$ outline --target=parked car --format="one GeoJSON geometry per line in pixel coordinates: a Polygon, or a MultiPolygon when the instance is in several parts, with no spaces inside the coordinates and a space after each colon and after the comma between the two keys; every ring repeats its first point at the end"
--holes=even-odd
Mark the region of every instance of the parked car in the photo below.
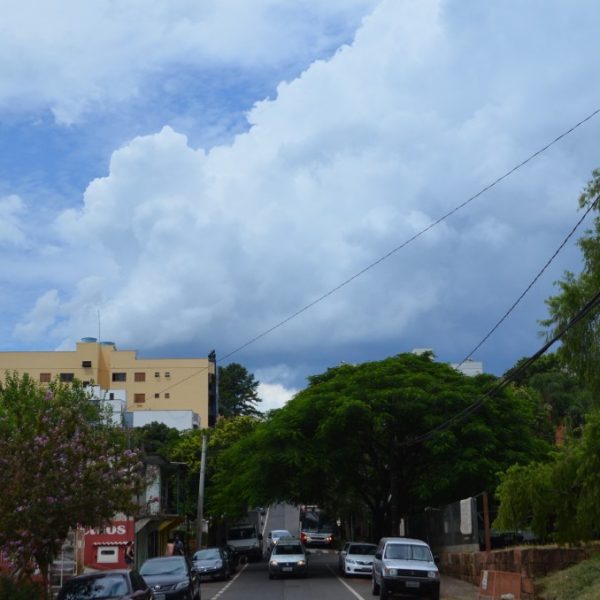
{"type": "Polygon", "coordinates": [[[152,590],[155,600],[200,600],[200,578],[186,556],[168,556],[149,559],[145,561],[140,569],[140,573],[152,590]]]}
{"type": "Polygon", "coordinates": [[[383,598],[390,592],[395,592],[414,597],[427,598],[431,600],[439,600],[440,588],[440,581],[439,572],[428,544],[424,541],[407,538],[382,538],[377,546],[373,561],[372,578],[372,594],[376,596],[380,594],[383,598]]]}
{"type": "Polygon", "coordinates": [[[230,576],[230,568],[228,556],[223,548],[216,547],[212,547],[199,550],[195,552],[192,558],[192,563],[197,572],[200,577],[209,577],[212,579],[228,579],[230,576]]]}
{"type": "Polygon", "coordinates": [[[269,531],[267,539],[267,551],[270,552],[277,541],[282,538],[291,538],[292,536],[288,530],[280,529],[278,530],[273,530],[269,531]]]}
{"type": "Polygon", "coordinates": [[[223,546],[222,549],[226,557],[229,566],[230,574],[236,573],[239,562],[239,556],[234,548],[230,546],[223,546]]]}
{"type": "Polygon", "coordinates": [[[345,576],[358,575],[371,575],[374,555],[377,547],[376,544],[353,542],[347,542],[339,554],[339,559],[338,564],[340,572],[345,576]]]}
{"type": "Polygon", "coordinates": [[[273,548],[269,560],[268,572],[270,579],[280,576],[295,575],[306,577],[308,573],[308,564],[307,553],[302,545],[298,540],[281,538],[273,548]]]}
{"type": "Polygon", "coordinates": [[[137,571],[125,569],[100,571],[79,576],[69,579],[62,587],[56,600],[87,600],[98,599],[109,600],[113,599],[126,600],[153,600],[154,596],[147,583],[137,571]]]}

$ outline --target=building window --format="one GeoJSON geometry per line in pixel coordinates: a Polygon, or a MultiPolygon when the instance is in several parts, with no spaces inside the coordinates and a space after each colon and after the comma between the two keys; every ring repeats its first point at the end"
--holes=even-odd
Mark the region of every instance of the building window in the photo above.
{"type": "Polygon", "coordinates": [[[109,400],[113,400],[115,399],[114,394],[115,393],[111,392],[109,394],[109,400]]]}
{"type": "Polygon", "coordinates": [[[154,376],[156,377],[154,378],[159,378],[160,376],[160,372],[155,372],[154,376]]]}
{"type": "Polygon", "coordinates": [[[74,379],[74,374],[72,373],[60,373],[60,375],[59,377],[61,382],[72,382],[74,379]]]}
{"type": "Polygon", "coordinates": [[[135,372],[134,375],[134,381],[137,382],[145,382],[146,380],[145,376],[145,372],[135,372]]]}
{"type": "Polygon", "coordinates": [[[125,382],[126,380],[126,373],[122,372],[116,372],[112,373],[112,381],[115,382],[125,382]]]}
{"type": "Polygon", "coordinates": [[[92,366],[92,361],[88,360],[84,360],[83,362],[82,360],[82,367],[85,368],[91,368],[92,366]]]}
{"type": "Polygon", "coordinates": [[[134,402],[137,403],[144,403],[145,401],[145,394],[143,393],[135,393],[134,396],[134,402]]]}
{"type": "Polygon", "coordinates": [[[164,394],[165,398],[168,399],[170,398],[170,392],[169,394],[168,392],[164,394]]]}
{"type": "Polygon", "coordinates": [[[39,377],[39,381],[42,383],[49,383],[51,380],[51,373],[40,373],[39,377]]]}
{"type": "Polygon", "coordinates": [[[165,372],[165,378],[170,378],[170,372],[165,372]]]}
{"type": "Polygon", "coordinates": [[[159,393],[155,393],[154,396],[154,398],[160,398],[160,394],[159,393]]]}

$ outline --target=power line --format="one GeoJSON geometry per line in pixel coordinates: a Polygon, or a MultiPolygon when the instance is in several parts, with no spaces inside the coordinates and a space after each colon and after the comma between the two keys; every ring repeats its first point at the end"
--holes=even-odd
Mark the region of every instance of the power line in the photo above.
{"type": "Polygon", "coordinates": [[[583,215],[571,230],[553,254],[523,292],[500,319],[484,337],[463,359],[455,368],[459,367],[467,361],[491,336],[516,307],[537,281],[553,261],[591,211],[597,205],[600,195],[590,205],[583,215]]]}
{"type": "Polygon", "coordinates": [[[600,291],[598,291],[554,337],[541,347],[538,351],[512,372],[504,376],[482,396],[477,400],[448,419],[425,433],[400,444],[402,446],[409,447],[426,441],[438,433],[447,429],[453,425],[463,420],[482,406],[486,400],[499,392],[526,370],[532,364],[536,361],[557,341],[575,325],[592,311],[600,306],[600,291]]]}
{"type": "MultiPolygon", "coordinates": [[[[600,107],[558,136],[473,195],[385,254],[336,286],[261,333],[252,338],[220,358],[221,361],[225,360],[278,329],[314,306],[318,304],[396,253],[450,217],[494,187],[537,157],[600,113],[600,107]]],[[[504,316],[479,344],[469,354],[460,364],[462,364],[486,341],[505,319],[528,291],[570,237],[571,233],[543,269],[504,316]]],[[[161,390],[161,393],[171,389],[203,371],[209,367],[201,367],[197,371],[161,390]]],[[[576,229],[590,209],[589,209],[575,227],[576,229]]]]}
{"type": "Polygon", "coordinates": [[[336,286],[261,333],[257,335],[225,355],[220,360],[225,360],[281,327],[346,286],[420,237],[478,198],[527,164],[600,113],[600,107],[556,137],[551,141],[487,185],[478,192],[467,199],[391,250],[336,286]]]}

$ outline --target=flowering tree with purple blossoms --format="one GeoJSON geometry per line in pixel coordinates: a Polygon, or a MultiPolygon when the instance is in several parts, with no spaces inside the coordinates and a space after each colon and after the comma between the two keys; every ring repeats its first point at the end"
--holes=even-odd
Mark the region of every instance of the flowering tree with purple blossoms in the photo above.
{"type": "Polygon", "coordinates": [[[49,565],[58,554],[69,529],[79,526],[97,527],[106,523],[118,512],[132,514],[135,510],[135,497],[143,487],[142,466],[137,453],[128,449],[127,437],[122,429],[113,425],[97,403],[90,398],[80,383],[62,384],[56,380],[48,386],[42,386],[27,375],[7,374],[0,386],[0,547],[9,556],[17,574],[23,577],[31,576],[36,566],[40,569],[43,579],[47,582],[49,565]]]}

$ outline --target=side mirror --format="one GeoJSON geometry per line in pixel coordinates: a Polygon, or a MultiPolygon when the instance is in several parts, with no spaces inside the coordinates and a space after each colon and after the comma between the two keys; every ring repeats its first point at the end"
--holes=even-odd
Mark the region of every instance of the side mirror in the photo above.
{"type": "Polygon", "coordinates": [[[377,559],[381,559],[382,557],[382,553],[380,552],[376,552],[375,554],[375,558],[377,559]]]}
{"type": "Polygon", "coordinates": [[[258,535],[258,540],[261,541],[263,540],[263,536],[260,532],[258,535]]]}
{"type": "Polygon", "coordinates": [[[436,564],[439,563],[440,557],[438,554],[434,554],[433,559],[434,557],[434,561],[436,564]]]}

